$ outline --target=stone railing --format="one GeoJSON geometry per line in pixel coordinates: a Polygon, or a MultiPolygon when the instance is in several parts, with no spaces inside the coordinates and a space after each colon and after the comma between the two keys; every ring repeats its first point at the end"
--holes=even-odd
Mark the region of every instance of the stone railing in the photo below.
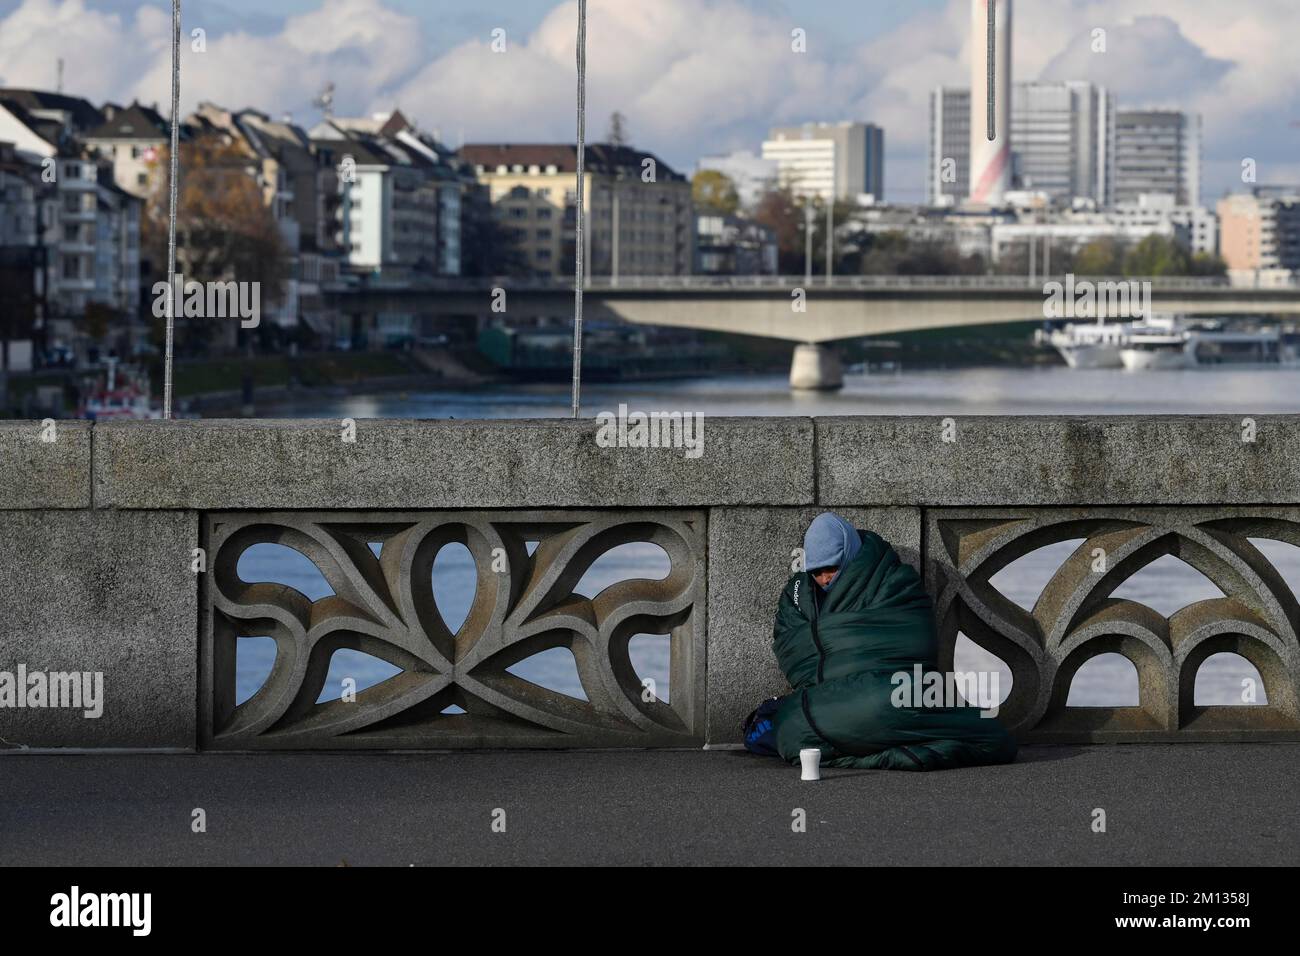
{"type": "Polygon", "coordinates": [[[601,447],[595,421],[450,422],[358,421],[351,435],[338,421],[2,424],[0,435],[0,750],[79,748],[262,750],[735,745],[741,718],[761,699],[785,689],[769,648],[774,605],[808,520],[831,507],[888,538],[923,574],[936,603],[941,665],[951,668],[959,632],[1005,661],[1014,680],[1001,717],[1025,741],[1300,739],[1300,610],[1294,592],[1251,540],[1265,538],[1300,545],[1300,418],[1262,416],[1248,421],[1229,417],[708,419],[702,455],[675,449],[601,447]],[[1182,557],[1224,592],[1165,617],[1143,604],[1111,597],[1123,582],[1163,555],[1182,557]],[[1139,673],[1138,707],[1066,707],[1071,678],[1088,659],[1110,651],[1127,656],[1139,673]],[[249,546],[284,544],[310,559],[334,593],[314,601],[286,585],[242,581],[235,567],[249,546]],[[1263,680],[1260,706],[1196,707],[1192,694],[1198,666],[1218,651],[1240,653],[1263,680]],[[604,552],[638,540],[658,545],[668,557],[666,577],[614,584],[588,599],[574,585],[604,552]],[[1031,611],[1011,603],[989,581],[999,570],[1047,543],[1084,541],[1054,574],[1031,611]],[[466,621],[454,634],[439,615],[431,585],[434,556],[450,541],[467,546],[478,581],[466,621]],[[317,703],[331,654],[343,647],[369,653],[401,672],[350,700],[317,703]],[[572,650],[585,699],[547,691],[507,670],[528,657],[559,646],[572,650]],[[233,649],[241,635],[273,637],[276,662],[260,691],[236,705],[233,649]],[[667,702],[648,693],[629,660],[628,642],[639,633],[668,635],[670,690],[667,702]],[[70,705],[73,691],[89,694],[102,681],[99,717],[70,705]]]}

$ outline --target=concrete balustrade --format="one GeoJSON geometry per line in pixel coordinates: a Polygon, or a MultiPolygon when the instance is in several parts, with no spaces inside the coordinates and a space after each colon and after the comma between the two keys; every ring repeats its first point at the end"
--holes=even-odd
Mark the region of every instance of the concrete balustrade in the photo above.
{"type": "Polygon", "coordinates": [[[702,456],[691,458],[681,448],[601,447],[596,421],[356,421],[354,443],[340,421],[197,421],[99,424],[0,423],[0,749],[427,749],[473,746],[722,746],[738,742],[740,721],[762,698],[785,690],[769,649],[774,606],[810,517],[830,507],[883,534],[924,574],[938,611],[941,665],[949,665],[958,632],[1003,658],[1015,677],[1003,716],[1023,739],[1060,741],[1300,739],[1300,605],[1277,571],[1249,541],[1260,536],[1300,545],[1300,417],[707,418],[702,456]],[[1165,553],[1185,559],[1225,591],[1223,600],[1192,605],[1169,618],[1109,594],[1165,553]],[[232,570],[242,546],[282,542],[309,555],[336,593],[314,604],[282,587],[241,583],[232,570]],[[478,564],[480,601],[460,634],[449,634],[422,582],[439,547],[464,540],[478,564]],[[340,646],[399,660],[407,674],[355,704],[315,705],[322,664],[340,646]],[[660,543],[673,566],[664,582],[627,582],[588,602],[570,590],[598,554],[628,540],[660,543]],[[998,599],[987,578],[1044,542],[1085,539],[1087,551],[1063,565],[1031,613],[998,599]],[[1104,651],[1125,654],[1137,667],[1142,701],[1137,708],[1066,708],[1069,680],[1085,660],[1104,651]],[[1196,708],[1191,693],[1197,667],[1210,654],[1226,649],[1248,658],[1264,680],[1267,707],[1196,708]],[[102,674],[103,710],[4,705],[5,677],[26,674],[102,674]],[[249,709],[233,707],[231,648],[239,635],[274,632],[283,662],[249,709]],[[573,649],[588,700],[558,699],[504,673],[517,659],[557,645],[573,649]],[[628,637],[641,632],[671,635],[671,706],[647,697],[625,658],[628,637]],[[1081,564],[1098,546],[1114,559],[1096,572],[1081,564]],[[496,548],[507,556],[505,571],[490,568],[496,548]],[[207,567],[191,570],[200,547],[207,567]]]}

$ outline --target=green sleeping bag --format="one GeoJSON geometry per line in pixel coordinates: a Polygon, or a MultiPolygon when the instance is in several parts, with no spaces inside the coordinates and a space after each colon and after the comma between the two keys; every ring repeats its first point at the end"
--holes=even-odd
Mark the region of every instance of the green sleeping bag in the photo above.
{"type": "Polygon", "coordinates": [[[937,671],[937,644],[931,600],[915,570],[902,562],[891,546],[873,531],[858,531],[863,546],[824,592],[806,571],[793,575],[782,593],[775,621],[773,644],[775,655],[794,691],[781,700],[774,719],[777,749],[787,762],[798,763],[800,749],[819,748],[823,766],[879,769],[928,770],[1011,762],[1017,745],[995,716],[983,716],[976,706],[894,706],[903,696],[896,674],[915,675],[917,663],[925,673],[937,671]]]}

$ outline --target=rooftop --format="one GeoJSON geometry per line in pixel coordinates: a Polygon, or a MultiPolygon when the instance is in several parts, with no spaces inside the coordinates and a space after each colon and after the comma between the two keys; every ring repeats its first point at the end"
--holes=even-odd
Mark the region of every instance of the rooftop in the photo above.
{"type": "MultiPolygon", "coordinates": [[[[552,168],[559,173],[577,173],[577,149],[575,144],[466,144],[460,151],[460,158],[472,166],[480,166],[491,175],[499,166],[522,167],[525,172],[534,166],[543,172],[552,168]]],[[[591,144],[586,147],[585,166],[591,173],[604,174],[620,171],[634,171],[639,177],[645,159],[655,160],[658,181],[684,181],[685,177],[675,171],[652,153],[630,147],[607,144],[591,144]]]]}

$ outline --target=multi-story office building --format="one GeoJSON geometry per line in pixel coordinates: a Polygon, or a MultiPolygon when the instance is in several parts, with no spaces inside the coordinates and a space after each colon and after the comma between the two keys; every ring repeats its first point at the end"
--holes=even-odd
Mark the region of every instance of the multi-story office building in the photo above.
{"type": "Polygon", "coordinates": [[[1113,174],[1106,201],[1116,203],[1134,203],[1143,194],[1163,193],[1174,196],[1177,204],[1183,206],[1198,206],[1200,202],[1201,154],[1201,122],[1200,115],[1168,110],[1121,110],[1116,111],[1112,164],[1113,174]]]}
{"type": "Polygon", "coordinates": [[[1300,187],[1258,187],[1250,192],[1229,195],[1218,202],[1220,225],[1220,253],[1232,272],[1259,274],[1274,272],[1294,272],[1300,269],[1300,187]]]}
{"type": "Polygon", "coordinates": [[[884,192],[884,130],[875,125],[847,121],[836,123],[807,123],[801,126],[774,128],[762,146],[763,158],[777,162],[779,184],[802,196],[811,196],[824,200],[856,201],[862,194],[869,194],[882,201],[884,192]]]}
{"type": "Polygon", "coordinates": [[[1055,200],[1091,199],[1099,203],[1106,203],[1109,174],[1109,141],[1114,119],[1113,95],[1089,82],[1022,82],[1014,86],[1011,118],[1011,142],[1016,157],[1015,166],[1020,188],[1043,193],[1055,200]]]}
{"type": "MultiPolygon", "coordinates": [[[[1013,86],[1010,125],[1013,183],[1018,189],[1044,194],[1052,200],[1068,202],[1079,197],[1103,204],[1108,201],[1111,173],[1110,152],[1115,113],[1113,96],[1105,89],[1086,82],[1017,83],[1013,86]]],[[[962,204],[970,194],[970,92],[963,88],[940,87],[931,92],[927,199],[931,205],[962,204]]]]}
{"type": "Polygon", "coordinates": [[[970,93],[968,89],[940,87],[931,92],[928,177],[928,203],[933,206],[960,204],[969,196],[970,136],[970,93]]]}
{"type": "MultiPolygon", "coordinates": [[[[694,218],[690,181],[650,154],[628,146],[588,145],[585,160],[584,202],[587,213],[585,260],[592,276],[683,275],[692,273],[694,254],[694,218]]],[[[575,259],[577,149],[571,144],[474,144],[463,147],[459,155],[490,189],[490,198],[498,219],[534,274],[562,277],[572,272],[575,259]]]]}

